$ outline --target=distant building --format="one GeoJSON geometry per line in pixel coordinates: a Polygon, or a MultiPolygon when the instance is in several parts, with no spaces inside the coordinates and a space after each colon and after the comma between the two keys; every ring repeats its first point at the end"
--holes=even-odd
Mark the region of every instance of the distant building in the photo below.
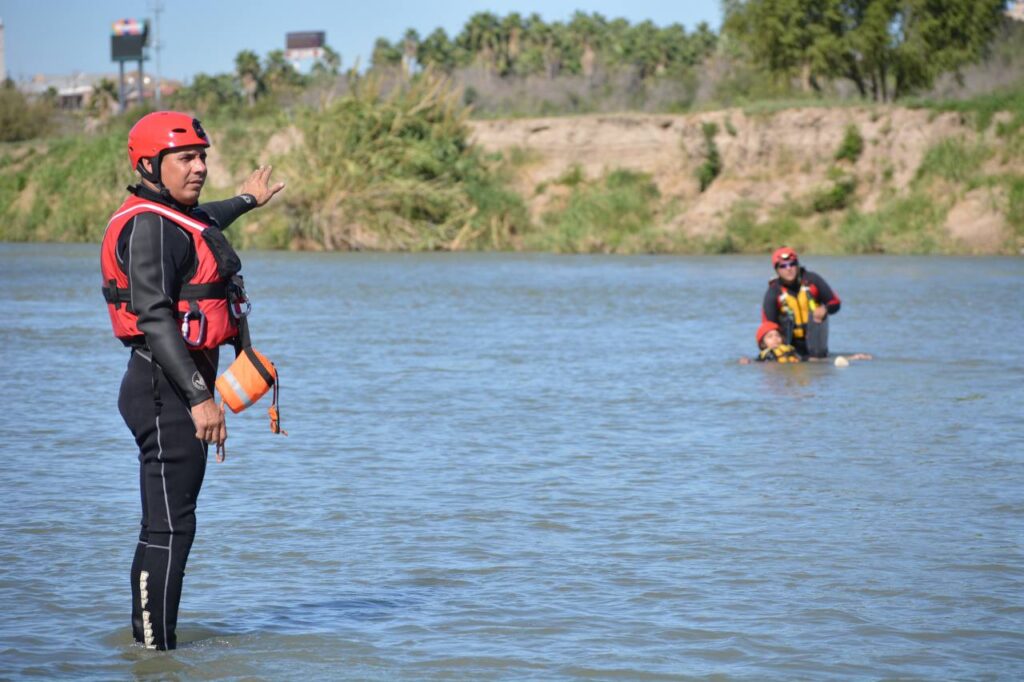
{"type": "MultiPolygon", "coordinates": [[[[27,82],[18,83],[18,89],[30,97],[40,97],[49,93],[54,94],[58,108],[70,110],[82,109],[88,105],[96,86],[105,78],[117,86],[118,74],[93,74],[75,73],[70,75],[50,75],[38,74],[27,82]]],[[[129,105],[138,102],[137,73],[128,72],[125,78],[125,94],[129,105]]],[[[161,96],[166,98],[182,86],[178,81],[163,79],[161,86],[161,96]]],[[[145,99],[152,101],[154,94],[155,79],[144,74],[143,90],[145,99]]]]}
{"type": "Polygon", "coordinates": [[[1024,22],[1024,0],[1016,0],[1011,8],[1007,10],[1006,15],[1012,19],[1024,22]]]}
{"type": "Polygon", "coordinates": [[[102,76],[78,73],[67,76],[53,76],[41,74],[35,75],[30,81],[19,83],[17,88],[30,97],[40,97],[50,93],[55,95],[57,106],[63,109],[79,109],[87,105],[93,91],[93,87],[99,82],[102,76]]]}

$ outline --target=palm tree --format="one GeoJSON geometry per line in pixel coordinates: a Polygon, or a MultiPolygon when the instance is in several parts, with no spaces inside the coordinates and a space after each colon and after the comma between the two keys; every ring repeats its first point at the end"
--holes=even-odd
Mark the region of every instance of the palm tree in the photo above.
{"type": "Polygon", "coordinates": [[[660,31],[649,19],[632,27],[629,33],[627,56],[628,61],[636,67],[642,79],[646,79],[656,74],[663,65],[661,50],[659,44],[660,31]]]}
{"type": "Polygon", "coordinates": [[[581,11],[576,11],[567,27],[574,50],[579,53],[579,59],[580,69],[585,77],[589,78],[593,75],[599,53],[603,51],[607,38],[607,22],[601,14],[595,12],[589,15],[581,11]]]}
{"type": "Polygon", "coordinates": [[[558,23],[548,24],[536,13],[532,13],[525,22],[524,31],[524,41],[527,46],[527,52],[524,56],[524,60],[539,61],[539,65],[548,79],[556,77],[561,70],[563,62],[562,47],[562,34],[564,30],[564,26],[558,23]]]}
{"type": "Polygon", "coordinates": [[[516,12],[512,12],[501,21],[500,44],[501,42],[500,72],[503,76],[515,71],[516,62],[522,50],[522,37],[524,29],[524,22],[522,16],[516,12]]]}
{"type": "Polygon", "coordinates": [[[495,14],[488,12],[480,12],[471,16],[456,40],[456,44],[465,51],[473,61],[479,61],[482,66],[493,72],[497,69],[497,59],[499,51],[500,22],[495,14]]]}
{"type": "Polygon", "coordinates": [[[285,57],[283,50],[274,50],[269,53],[265,59],[264,78],[271,90],[280,90],[303,85],[303,77],[285,57]]]}
{"type": "Polygon", "coordinates": [[[391,44],[386,38],[381,37],[376,40],[371,57],[371,68],[378,69],[384,67],[393,67],[401,64],[403,52],[396,46],[391,44]]]}
{"type": "Polygon", "coordinates": [[[240,81],[249,107],[254,104],[258,93],[264,92],[265,86],[261,75],[259,56],[251,50],[243,50],[236,55],[235,62],[236,73],[240,81]]]}
{"type": "Polygon", "coordinates": [[[417,45],[416,59],[422,66],[429,66],[451,74],[456,62],[455,49],[443,28],[437,28],[417,45]]]}
{"type": "Polygon", "coordinates": [[[403,68],[406,73],[412,73],[417,60],[418,45],[420,41],[420,37],[417,31],[413,28],[409,28],[405,34],[402,43],[402,48],[403,54],[402,58],[403,68]]]}
{"type": "Polygon", "coordinates": [[[103,78],[94,85],[89,99],[88,108],[89,113],[94,116],[105,117],[116,108],[119,100],[118,85],[112,80],[107,78],[103,78]]]}
{"type": "Polygon", "coordinates": [[[342,62],[341,55],[329,46],[324,44],[323,49],[323,55],[319,60],[324,66],[329,74],[335,76],[339,74],[342,62]]]}

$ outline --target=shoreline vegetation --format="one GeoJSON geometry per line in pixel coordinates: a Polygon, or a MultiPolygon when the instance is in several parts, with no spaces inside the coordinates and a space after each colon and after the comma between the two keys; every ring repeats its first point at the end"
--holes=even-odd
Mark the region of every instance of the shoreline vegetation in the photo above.
{"type": "MultiPolygon", "coordinates": [[[[315,250],[493,250],[571,253],[763,253],[781,242],[810,253],[1024,254],[1024,80],[971,96],[848,98],[803,90],[799,80],[775,79],[776,92],[764,93],[750,83],[740,98],[737,81],[751,70],[733,55],[732,75],[720,81],[718,101],[616,111],[594,106],[535,107],[531,117],[501,115],[484,89],[471,86],[444,62],[406,64],[410,50],[386,52],[378,40],[374,69],[339,74],[340,57],[303,78],[270,58],[264,68],[253,53],[240,53],[237,77],[198,77],[170,106],[194,112],[211,132],[210,177],[203,200],[228,197],[253,166],[269,162],[288,187],[271,205],[232,228],[232,239],[243,247],[315,250]]],[[[144,112],[136,109],[123,116],[95,115],[79,130],[51,136],[29,131],[21,141],[0,143],[0,241],[98,242],[110,214],[135,178],[126,166],[125,141],[130,124],[144,112]]],[[[663,79],[693,86],[694,68],[723,60],[723,42],[704,28],[690,38],[671,75],[659,74],[656,57],[643,79],[647,93],[665,91],[663,79]]],[[[1018,55],[1024,30],[1006,28],[994,54],[1018,55]]],[[[0,103],[0,119],[14,121],[18,105],[8,87],[0,103]]],[[[533,76],[498,72],[498,93],[533,76]]],[[[483,53],[499,68],[515,70],[514,62],[495,60],[494,49],[483,53]]],[[[577,69],[602,62],[583,49],[577,69]]],[[[1005,60],[991,68],[1005,72],[1005,60]]]]}

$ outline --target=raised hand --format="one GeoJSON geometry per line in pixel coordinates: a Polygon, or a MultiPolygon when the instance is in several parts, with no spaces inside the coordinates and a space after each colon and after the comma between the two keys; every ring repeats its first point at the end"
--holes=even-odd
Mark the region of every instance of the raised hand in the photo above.
{"type": "Polygon", "coordinates": [[[266,165],[257,168],[246,180],[243,184],[240,191],[241,194],[250,194],[255,198],[257,206],[263,206],[276,194],[285,187],[285,182],[278,182],[271,185],[270,180],[272,172],[272,166],[266,165]]]}

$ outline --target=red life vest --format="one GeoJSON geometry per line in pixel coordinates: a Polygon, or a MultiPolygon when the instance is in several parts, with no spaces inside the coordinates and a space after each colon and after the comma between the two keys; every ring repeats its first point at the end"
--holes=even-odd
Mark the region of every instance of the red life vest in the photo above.
{"type": "Polygon", "coordinates": [[[133,195],[127,198],[108,223],[101,246],[101,269],[104,283],[103,290],[115,337],[125,340],[142,335],[137,326],[137,314],[131,307],[131,295],[128,278],[117,261],[117,244],[123,228],[134,217],[142,213],[156,213],[184,229],[192,238],[197,260],[194,274],[182,286],[177,306],[177,315],[186,345],[192,349],[213,349],[232,340],[240,333],[237,320],[240,315],[239,307],[244,303],[244,293],[240,285],[221,276],[215,254],[203,236],[204,230],[215,229],[168,206],[143,199],[133,195]]]}

